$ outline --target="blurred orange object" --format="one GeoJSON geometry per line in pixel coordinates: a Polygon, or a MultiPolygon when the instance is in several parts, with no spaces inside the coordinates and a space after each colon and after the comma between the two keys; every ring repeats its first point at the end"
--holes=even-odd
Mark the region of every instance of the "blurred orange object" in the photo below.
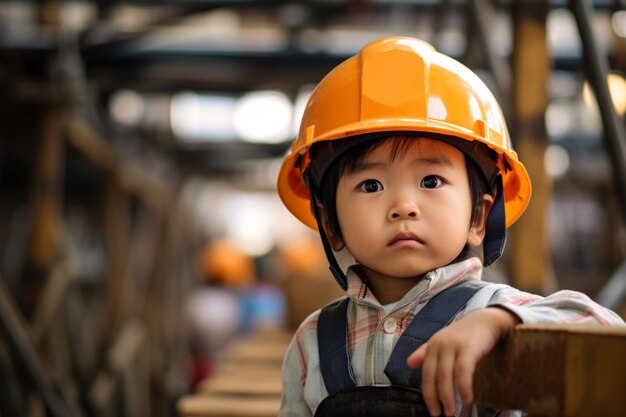
{"type": "Polygon", "coordinates": [[[220,239],[212,242],[201,252],[200,261],[200,267],[203,277],[208,281],[232,287],[239,288],[250,286],[255,281],[255,268],[254,263],[251,257],[242,252],[236,245],[225,239],[220,239]]]}
{"type": "Polygon", "coordinates": [[[287,245],[280,246],[279,254],[279,258],[288,275],[290,276],[311,277],[316,277],[327,272],[328,268],[326,258],[321,243],[318,238],[310,237],[304,237],[287,245]]]}

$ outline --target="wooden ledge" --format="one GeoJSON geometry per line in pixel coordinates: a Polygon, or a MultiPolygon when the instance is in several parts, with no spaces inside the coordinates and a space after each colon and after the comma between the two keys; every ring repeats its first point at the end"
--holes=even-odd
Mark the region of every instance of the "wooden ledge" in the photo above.
{"type": "Polygon", "coordinates": [[[479,363],[474,380],[476,403],[502,408],[525,410],[529,415],[577,417],[600,415],[605,416],[622,416],[626,407],[626,327],[567,325],[520,325],[500,344],[479,363]]]}

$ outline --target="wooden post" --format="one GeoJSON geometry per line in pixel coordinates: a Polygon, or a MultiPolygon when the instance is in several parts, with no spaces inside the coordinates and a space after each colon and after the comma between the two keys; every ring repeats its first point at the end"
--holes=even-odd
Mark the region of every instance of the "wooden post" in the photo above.
{"type": "Polygon", "coordinates": [[[563,417],[579,417],[594,416],[617,417],[623,415],[626,404],[626,378],[626,362],[622,359],[626,351],[626,328],[612,326],[550,325],[520,325],[511,334],[481,361],[476,369],[474,381],[475,400],[479,404],[506,409],[520,409],[529,415],[563,417]]]}
{"type": "Polygon", "coordinates": [[[129,240],[132,221],[131,217],[130,196],[121,189],[113,175],[109,173],[105,188],[105,204],[104,217],[107,260],[109,272],[107,282],[107,307],[105,331],[109,337],[118,332],[117,326],[124,320],[127,309],[128,269],[129,240]]]}
{"type": "MultiPolygon", "coordinates": [[[[33,204],[34,217],[33,222],[33,232],[30,249],[30,262],[37,268],[48,269],[57,255],[60,229],[59,225],[62,178],[61,179],[63,142],[60,133],[59,112],[53,109],[54,103],[48,103],[43,106],[40,121],[39,137],[36,151],[33,204]]],[[[39,8],[39,21],[41,25],[55,35],[60,27],[60,17],[57,1],[43,1],[39,8]]]]}
{"type": "MultiPolygon", "coordinates": [[[[46,102],[37,108],[39,113],[36,118],[38,136],[33,165],[32,199],[30,204],[31,210],[31,226],[27,251],[27,259],[22,272],[22,277],[16,290],[17,301],[26,317],[30,318],[37,306],[48,273],[59,255],[60,250],[62,183],[63,143],[60,133],[59,115],[60,111],[54,108],[55,104],[46,102]]],[[[59,24],[59,18],[52,3],[42,2],[39,8],[39,14],[40,23],[50,31],[51,35],[55,34],[59,24]]]]}
{"type": "Polygon", "coordinates": [[[49,268],[58,254],[59,247],[62,188],[62,178],[63,144],[60,134],[60,127],[58,121],[58,114],[50,110],[44,110],[41,120],[40,135],[36,152],[33,203],[33,229],[30,250],[30,261],[39,268],[49,268]]]}
{"type": "Polygon", "coordinates": [[[61,222],[63,154],[63,143],[58,122],[58,113],[50,109],[44,109],[40,119],[40,127],[34,163],[33,191],[31,204],[32,222],[28,251],[28,258],[18,292],[18,301],[27,318],[31,317],[37,307],[47,276],[53,265],[59,259],[61,248],[61,222]]]}
{"type": "Polygon", "coordinates": [[[512,137],[521,161],[525,164],[531,178],[533,189],[533,195],[529,206],[522,218],[512,227],[510,237],[510,275],[513,285],[524,290],[541,294],[546,291],[550,260],[549,245],[545,221],[551,193],[551,181],[544,169],[544,157],[548,142],[545,126],[544,118],[548,102],[547,85],[550,72],[550,63],[546,38],[546,20],[549,3],[545,0],[529,0],[514,3],[513,12],[514,32],[513,72],[514,76],[512,137]]]}
{"type": "Polygon", "coordinates": [[[52,36],[55,38],[61,34],[61,6],[58,0],[45,0],[40,3],[38,11],[38,19],[40,26],[43,30],[47,31],[47,35],[52,36]]]}

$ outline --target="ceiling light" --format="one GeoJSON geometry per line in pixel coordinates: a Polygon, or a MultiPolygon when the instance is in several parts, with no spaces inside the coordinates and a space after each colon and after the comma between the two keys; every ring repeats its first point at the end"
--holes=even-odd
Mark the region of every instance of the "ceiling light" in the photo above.
{"type": "Polygon", "coordinates": [[[258,143],[280,143],[285,141],[291,137],[292,128],[293,106],[291,102],[285,94],[277,91],[259,91],[244,95],[237,104],[235,112],[235,127],[236,131],[242,140],[258,143]]]}
{"type": "Polygon", "coordinates": [[[214,95],[201,95],[190,92],[183,92],[174,95],[171,101],[170,116],[171,127],[173,132],[181,141],[188,142],[219,141],[228,141],[236,138],[234,122],[234,112],[236,99],[230,97],[214,95]]]}

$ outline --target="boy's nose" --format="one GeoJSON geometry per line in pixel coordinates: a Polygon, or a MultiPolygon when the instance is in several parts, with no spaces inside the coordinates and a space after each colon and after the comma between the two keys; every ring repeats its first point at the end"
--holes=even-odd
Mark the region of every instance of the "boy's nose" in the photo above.
{"type": "Polygon", "coordinates": [[[414,201],[406,196],[403,196],[397,200],[395,204],[391,207],[388,213],[388,220],[415,220],[419,218],[420,214],[418,209],[414,201]]]}

